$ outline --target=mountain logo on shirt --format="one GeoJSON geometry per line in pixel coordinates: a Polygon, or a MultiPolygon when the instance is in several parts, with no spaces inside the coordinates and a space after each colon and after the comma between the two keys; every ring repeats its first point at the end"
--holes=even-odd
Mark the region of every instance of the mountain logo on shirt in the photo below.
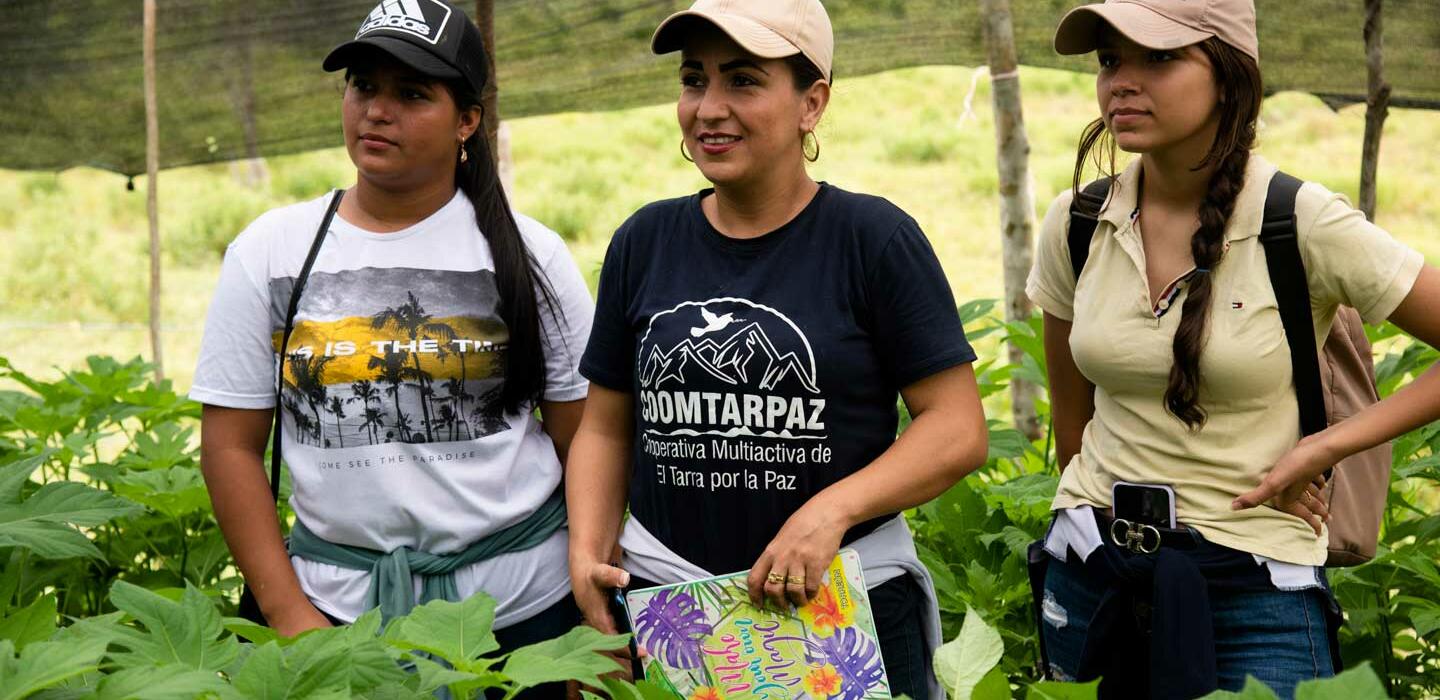
{"type": "Polygon", "coordinates": [[[686,385],[688,375],[703,373],[731,386],[770,390],[788,381],[814,394],[820,393],[815,381],[814,360],[807,340],[787,317],[772,309],[756,305],[756,309],[764,311],[755,320],[737,319],[734,310],[721,314],[707,308],[706,304],[751,303],[747,301],[724,299],[695,305],[690,313],[698,312],[702,322],[689,328],[689,336],[672,345],[646,344],[663,315],[680,313],[690,302],[656,316],[651,322],[651,331],[642,342],[645,351],[640,370],[641,387],[662,389],[668,384],[686,385]],[[766,320],[779,320],[787,332],[782,342],[788,351],[781,351],[766,331],[766,320]]]}
{"type": "Polygon", "coordinates": [[[686,302],[652,317],[637,358],[642,417],[650,424],[649,433],[668,435],[707,435],[809,438],[822,437],[824,400],[819,389],[814,355],[808,339],[795,323],[776,309],[739,298],[720,298],[699,302],[686,302]]]}

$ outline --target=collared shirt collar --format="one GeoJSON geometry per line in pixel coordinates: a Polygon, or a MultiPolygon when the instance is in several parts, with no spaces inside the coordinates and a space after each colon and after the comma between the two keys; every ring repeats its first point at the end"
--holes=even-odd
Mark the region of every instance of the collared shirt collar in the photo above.
{"type": "MultiPolygon", "coordinates": [[[[1233,212],[1226,229],[1226,242],[1232,242],[1258,236],[1263,218],[1264,204],[1270,180],[1277,170],[1275,166],[1259,155],[1252,152],[1247,165],[1244,185],[1236,200],[1233,212]]],[[[1130,220],[1138,205],[1140,166],[1140,159],[1136,158],[1120,173],[1110,191],[1109,199],[1099,213],[1099,220],[1111,224],[1112,231],[1122,229],[1130,220]]]]}

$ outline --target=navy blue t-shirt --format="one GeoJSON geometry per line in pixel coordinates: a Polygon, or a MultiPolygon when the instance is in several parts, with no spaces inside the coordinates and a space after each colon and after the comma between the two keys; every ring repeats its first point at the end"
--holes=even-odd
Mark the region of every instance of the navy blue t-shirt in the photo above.
{"type": "MultiPolygon", "coordinates": [[[[936,256],[914,220],[885,199],[845,191],[824,183],[804,211],[782,227],[754,239],[733,239],[720,234],[706,219],[699,203],[710,191],[644,206],[618,229],[607,252],[599,285],[596,315],[580,371],[592,382],[634,395],[635,431],[629,504],[634,518],[677,554],[710,572],[748,569],[788,518],[814,494],[868,465],[894,442],[898,425],[897,396],[900,388],[976,357],[965,337],[952,294],[936,256]]],[[[880,519],[851,529],[847,541],[874,528],[880,519]]]]}

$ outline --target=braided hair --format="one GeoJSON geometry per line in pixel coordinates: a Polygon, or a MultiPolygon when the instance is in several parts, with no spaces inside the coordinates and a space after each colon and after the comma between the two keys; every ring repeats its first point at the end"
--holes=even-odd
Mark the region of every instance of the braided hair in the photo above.
{"type": "MultiPolygon", "coordinates": [[[[1193,169],[1215,168],[1199,208],[1200,227],[1191,237],[1191,252],[1197,270],[1206,271],[1192,276],[1173,342],[1173,361],[1164,398],[1165,409],[1192,430],[1202,429],[1208,415],[1200,403],[1199,358],[1206,339],[1213,292],[1213,275],[1223,258],[1226,228],[1243,185],[1250,154],[1256,140],[1256,128],[1263,96],[1263,84],[1257,61],[1214,37],[1197,44],[1209,59],[1220,94],[1220,118],[1216,135],[1207,154],[1193,169]]],[[[1072,183],[1077,199],[1086,160],[1093,160],[1104,175],[1115,180],[1115,141],[1101,118],[1086,126],[1081,136],[1072,183]]]]}

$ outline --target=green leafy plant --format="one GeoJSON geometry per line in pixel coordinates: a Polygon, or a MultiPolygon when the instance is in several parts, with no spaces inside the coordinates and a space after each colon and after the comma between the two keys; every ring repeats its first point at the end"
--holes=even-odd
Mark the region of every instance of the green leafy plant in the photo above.
{"type": "MultiPolygon", "coordinates": [[[[217,528],[199,472],[196,435],[200,408],[153,377],[146,363],[91,356],[83,367],[46,382],[24,374],[0,357],[0,697],[49,697],[325,697],[420,698],[443,686],[461,698],[495,687],[503,694],[554,680],[579,680],[616,698],[670,697],[658,685],[632,685],[602,677],[614,664],[595,652],[624,642],[586,628],[503,657],[494,656],[493,603],[484,599],[426,605],[382,630],[376,614],[343,628],[314,631],[291,641],[233,616],[240,580],[217,528]]],[[[982,470],[909,515],[920,555],[935,578],[946,638],[970,639],[936,665],[953,689],[962,675],[975,697],[1091,697],[1084,686],[1038,682],[1036,634],[1024,550],[1045,533],[1059,476],[1049,430],[1032,442],[1005,420],[990,420],[990,457],[982,470]]],[[[1393,477],[1378,557],[1364,566],[1330,571],[1331,584],[1347,612],[1340,643],[1350,671],[1331,684],[1375,681],[1392,698],[1432,697],[1440,692],[1440,536],[1440,426],[1428,426],[1396,440],[1393,477]]],[[[997,416],[1011,381],[1021,378],[1044,387],[1045,367],[1040,319],[1007,324],[994,318],[997,302],[983,299],[961,308],[971,338],[985,352],[976,367],[980,391],[997,416]],[[1005,341],[1023,350],[1015,364],[994,356],[1005,341]]],[[[1386,325],[1372,331],[1382,395],[1393,393],[1436,360],[1438,354],[1386,325]]],[[[1048,405],[1038,402],[1042,425],[1048,424],[1048,405]]]]}

